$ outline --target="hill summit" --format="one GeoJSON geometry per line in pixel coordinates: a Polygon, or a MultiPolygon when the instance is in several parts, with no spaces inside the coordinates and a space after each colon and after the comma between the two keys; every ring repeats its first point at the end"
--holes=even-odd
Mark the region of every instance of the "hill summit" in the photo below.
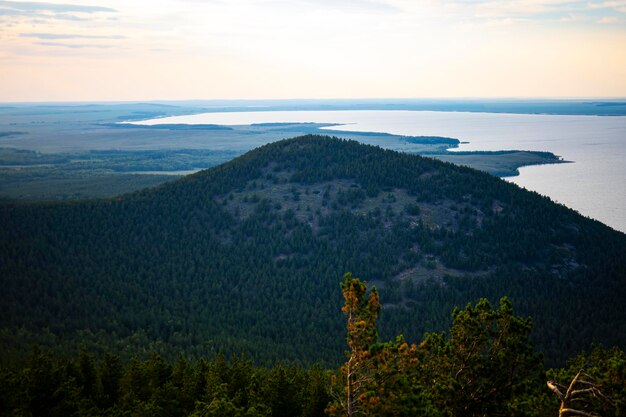
{"type": "Polygon", "coordinates": [[[0,279],[4,290],[0,295],[0,335],[9,359],[35,341],[68,351],[82,343],[104,346],[129,354],[155,350],[170,356],[181,350],[190,355],[244,352],[259,362],[287,361],[338,363],[345,346],[338,285],[345,271],[364,277],[379,288],[383,307],[380,325],[383,337],[402,333],[410,340],[419,340],[424,332],[447,328],[451,309],[484,296],[494,300],[508,294],[519,312],[535,319],[534,339],[549,361],[557,362],[595,342],[626,347],[626,312],[621,306],[626,293],[626,236],[547,199],[487,174],[431,159],[323,136],[306,136],[268,144],[222,165],[152,189],[112,199],[63,204],[4,204],[0,206],[0,279]]]}

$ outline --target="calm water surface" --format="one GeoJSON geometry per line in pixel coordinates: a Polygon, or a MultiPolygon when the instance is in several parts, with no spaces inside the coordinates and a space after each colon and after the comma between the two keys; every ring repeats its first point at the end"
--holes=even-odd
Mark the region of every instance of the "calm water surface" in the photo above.
{"type": "Polygon", "coordinates": [[[279,112],[256,112],[209,113],[158,119],[142,122],[146,124],[173,123],[198,124],[202,123],[230,125],[275,122],[314,122],[343,124],[331,128],[337,130],[385,132],[403,135],[432,135],[452,137],[468,143],[460,145],[459,150],[500,150],[511,149],[549,151],[575,163],[526,167],[520,170],[520,176],[507,179],[530,190],[536,191],[578,211],[582,214],[599,220],[618,230],[626,232],[626,117],[572,116],[447,112],[413,111],[297,111],[279,112]]]}

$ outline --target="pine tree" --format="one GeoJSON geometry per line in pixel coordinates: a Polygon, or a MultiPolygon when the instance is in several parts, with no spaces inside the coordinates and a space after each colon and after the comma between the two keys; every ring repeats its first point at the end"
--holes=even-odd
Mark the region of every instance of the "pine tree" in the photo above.
{"type": "Polygon", "coordinates": [[[333,381],[335,386],[341,385],[340,392],[334,392],[335,400],[329,407],[327,411],[331,416],[342,416],[351,417],[361,413],[366,398],[368,384],[373,383],[373,373],[372,348],[378,341],[378,335],[376,327],[376,321],[380,312],[380,302],[377,290],[373,288],[368,293],[366,283],[346,272],[341,287],[345,301],[342,311],[347,317],[347,342],[350,350],[346,352],[348,360],[340,369],[339,377],[333,381]]]}

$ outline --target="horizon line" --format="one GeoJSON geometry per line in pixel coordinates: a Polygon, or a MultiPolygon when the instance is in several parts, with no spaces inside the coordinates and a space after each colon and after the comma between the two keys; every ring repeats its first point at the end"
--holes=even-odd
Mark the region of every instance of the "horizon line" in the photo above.
{"type": "Polygon", "coordinates": [[[504,96],[502,97],[376,97],[354,98],[196,98],[184,99],[110,100],[56,100],[26,101],[0,101],[0,105],[48,105],[71,104],[137,104],[197,102],[298,102],[314,101],[319,102],[344,101],[350,101],[354,102],[359,101],[379,102],[398,101],[439,101],[443,102],[450,101],[528,101],[532,100],[545,101],[596,101],[600,100],[605,101],[626,101],[626,96],[598,96],[576,97],[520,96],[504,96]]]}

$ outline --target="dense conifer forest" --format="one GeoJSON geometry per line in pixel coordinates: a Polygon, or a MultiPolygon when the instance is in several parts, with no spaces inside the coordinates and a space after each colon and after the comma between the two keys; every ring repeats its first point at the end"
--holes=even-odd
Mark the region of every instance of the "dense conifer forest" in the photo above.
{"type": "MultiPolygon", "coordinates": [[[[425,333],[450,329],[452,308],[485,298],[495,304],[506,294],[523,316],[532,315],[535,324],[529,336],[549,366],[564,366],[565,360],[597,343],[626,347],[626,312],[621,304],[626,296],[626,236],[571,210],[484,173],[430,159],[326,137],[308,136],[266,145],[225,164],[152,189],[111,199],[66,203],[31,203],[3,202],[0,206],[0,342],[3,366],[27,363],[42,354],[27,354],[35,342],[54,354],[46,359],[66,370],[81,346],[100,360],[111,355],[119,355],[122,364],[136,363],[141,369],[151,362],[128,362],[132,357],[145,358],[150,351],[172,367],[180,352],[197,368],[200,358],[214,358],[218,352],[244,357],[256,365],[308,366],[316,362],[329,369],[341,364],[346,330],[340,312],[341,294],[336,290],[344,270],[368,278],[379,290],[382,302],[378,326],[383,341],[402,333],[410,344],[423,340],[425,333]]],[[[309,370],[296,378],[313,378],[309,370]]]]}
{"type": "Polygon", "coordinates": [[[179,417],[344,416],[538,416],[623,416],[626,404],[626,354],[618,348],[595,347],[589,354],[581,354],[569,360],[568,367],[544,370],[541,354],[535,350],[529,337],[533,321],[514,314],[511,302],[503,297],[496,309],[485,299],[452,313],[453,321],[448,332],[426,334],[418,345],[407,343],[402,335],[389,342],[380,342],[376,325],[381,309],[379,292],[347,273],[342,284],[348,347],[345,364],[335,370],[326,370],[317,365],[306,368],[278,363],[270,368],[256,366],[244,355],[227,359],[223,355],[191,361],[181,354],[175,361],[167,361],[157,354],[125,361],[107,351],[96,356],[84,348],[74,357],[64,358],[34,347],[26,361],[21,366],[0,369],[0,416],[164,416],[179,417]]]}

